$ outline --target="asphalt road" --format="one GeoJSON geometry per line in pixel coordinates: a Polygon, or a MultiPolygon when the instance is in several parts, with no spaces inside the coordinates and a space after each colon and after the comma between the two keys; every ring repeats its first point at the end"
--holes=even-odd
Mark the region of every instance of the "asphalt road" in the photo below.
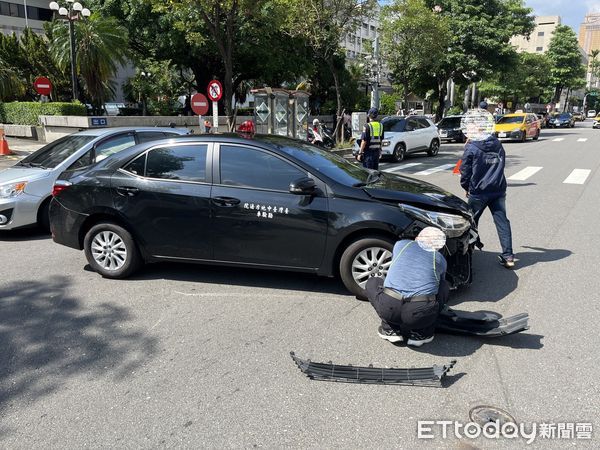
{"type": "MultiPolygon", "coordinates": [[[[468,423],[470,408],[487,404],[507,410],[519,423],[588,422],[599,428],[600,388],[598,372],[600,340],[599,319],[600,132],[588,121],[568,130],[543,130],[539,142],[506,143],[508,177],[521,174],[509,182],[508,209],[518,261],[513,272],[497,264],[498,240],[489,212],[484,215],[479,229],[486,248],[474,255],[475,279],[471,287],[451,294],[451,303],[459,309],[496,311],[506,315],[529,311],[531,329],[524,333],[492,340],[439,334],[433,343],[418,350],[393,345],[377,337],[378,320],[370,305],[346,295],[339,281],[303,275],[171,264],[151,265],[133,278],[125,281],[105,280],[87,269],[83,253],[54,244],[46,235],[31,231],[0,234],[0,448],[238,448],[242,447],[371,448],[524,448],[525,440],[441,439],[441,428],[434,428],[435,440],[417,440],[417,420],[454,420],[468,423]],[[442,388],[345,384],[311,381],[302,375],[289,356],[290,351],[314,361],[383,367],[419,367],[458,361],[442,388]],[[583,184],[564,183],[569,178],[583,184]]],[[[438,157],[412,156],[400,164],[383,163],[384,169],[416,176],[462,196],[457,176],[446,170],[420,175],[425,170],[455,163],[462,152],[460,144],[444,144],[438,157]]],[[[533,448],[599,448],[599,429],[594,429],[591,440],[538,439],[533,448]]]]}

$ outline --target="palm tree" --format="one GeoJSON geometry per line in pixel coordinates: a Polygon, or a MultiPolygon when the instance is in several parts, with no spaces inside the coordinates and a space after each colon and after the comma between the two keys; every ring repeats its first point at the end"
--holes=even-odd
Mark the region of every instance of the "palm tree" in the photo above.
{"type": "Polygon", "coordinates": [[[590,61],[589,63],[591,75],[590,78],[590,88],[593,87],[594,79],[596,77],[600,77],[600,62],[595,60],[600,54],[600,50],[596,49],[591,51],[589,55],[590,61]]]}
{"type": "Polygon", "coordinates": [[[21,96],[25,91],[25,87],[23,81],[19,76],[16,71],[3,61],[0,58],[0,101],[21,96]]]}
{"type": "MultiPolygon", "coordinates": [[[[79,77],[83,80],[84,90],[90,103],[97,107],[101,107],[114,93],[114,83],[110,80],[116,73],[119,67],[128,61],[128,40],[126,31],[113,17],[103,17],[96,12],[86,20],[80,20],[75,23],[76,61],[76,71],[79,77]]],[[[55,21],[46,30],[50,43],[50,49],[58,64],[65,69],[70,65],[70,45],[68,28],[63,23],[55,21]]]]}

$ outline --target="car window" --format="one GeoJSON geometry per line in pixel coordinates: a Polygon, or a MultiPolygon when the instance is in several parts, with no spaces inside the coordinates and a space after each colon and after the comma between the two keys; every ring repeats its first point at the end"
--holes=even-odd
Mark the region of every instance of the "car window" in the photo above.
{"type": "Polygon", "coordinates": [[[426,128],[430,127],[430,123],[424,118],[418,118],[417,121],[419,125],[420,128],[426,128]]]}
{"type": "MultiPolygon", "coordinates": [[[[152,178],[157,178],[161,179],[202,182],[206,181],[206,169],[207,145],[196,144],[192,145],[184,145],[164,147],[153,149],[148,152],[145,171],[145,176],[152,178]]],[[[134,160],[131,164],[135,162],[138,166],[127,167],[125,170],[141,172],[141,163],[134,160]]]]}
{"type": "Polygon", "coordinates": [[[405,129],[406,131],[410,131],[415,130],[419,128],[419,126],[416,120],[417,119],[412,118],[410,119],[408,119],[406,125],[405,129]]]}
{"type": "Polygon", "coordinates": [[[404,127],[406,120],[404,119],[390,118],[392,119],[387,119],[383,121],[382,120],[382,124],[384,132],[388,131],[389,132],[400,132],[404,131],[404,127]]]}
{"type": "Polygon", "coordinates": [[[299,178],[307,176],[306,172],[299,169],[287,162],[269,153],[248,147],[221,145],[220,150],[220,168],[221,184],[233,186],[239,186],[288,192],[290,183],[299,178]]]}
{"type": "Polygon", "coordinates": [[[108,138],[95,147],[95,162],[98,162],[113,154],[117,153],[136,144],[133,134],[123,134],[108,138]]]}
{"type": "Polygon", "coordinates": [[[140,156],[136,158],[125,166],[122,168],[126,171],[139,176],[145,176],[145,169],[147,153],[145,153],[140,156]]]}
{"type": "Polygon", "coordinates": [[[92,164],[93,162],[93,150],[88,150],[84,155],[77,159],[74,163],[69,166],[67,170],[75,170],[83,168],[88,166],[92,164]]]}
{"type": "Polygon", "coordinates": [[[459,117],[453,117],[449,118],[446,118],[442,119],[438,125],[439,127],[444,128],[460,128],[461,122],[461,118],[459,117]]]}
{"type": "Polygon", "coordinates": [[[509,116],[504,116],[498,120],[496,124],[519,124],[523,123],[524,119],[524,116],[513,116],[507,117],[509,116]]]}
{"type": "Polygon", "coordinates": [[[71,156],[95,138],[95,136],[85,135],[71,135],[59,139],[45,146],[22,160],[18,165],[27,165],[38,166],[46,168],[54,168],[71,156]]]}
{"type": "Polygon", "coordinates": [[[139,143],[143,143],[165,138],[165,133],[161,132],[154,131],[150,132],[137,132],[138,142],[139,143]]]}

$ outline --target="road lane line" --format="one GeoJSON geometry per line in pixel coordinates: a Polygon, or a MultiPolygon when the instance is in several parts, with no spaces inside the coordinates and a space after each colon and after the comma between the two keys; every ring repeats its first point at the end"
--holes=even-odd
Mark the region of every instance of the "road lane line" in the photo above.
{"type": "Polygon", "coordinates": [[[563,182],[563,184],[584,184],[586,180],[591,172],[591,170],[585,169],[574,169],[570,174],[563,182]]]}
{"type": "Polygon", "coordinates": [[[389,169],[387,168],[386,167],[386,171],[391,172],[395,172],[405,170],[405,169],[413,167],[422,165],[424,163],[409,163],[403,165],[394,167],[389,169]]]}
{"type": "Polygon", "coordinates": [[[580,138],[576,141],[579,142],[585,142],[589,139],[587,138],[580,138]]]}
{"type": "Polygon", "coordinates": [[[532,176],[543,168],[544,167],[541,167],[529,166],[513,175],[508,178],[508,180],[521,181],[527,180],[528,178],[532,176]]]}
{"type": "Polygon", "coordinates": [[[559,142],[564,140],[564,138],[556,138],[551,141],[555,142],[559,142]]]}
{"type": "Polygon", "coordinates": [[[420,175],[424,176],[443,171],[448,170],[454,168],[455,164],[445,164],[440,166],[439,166],[425,170],[412,174],[415,175],[420,175]]]}

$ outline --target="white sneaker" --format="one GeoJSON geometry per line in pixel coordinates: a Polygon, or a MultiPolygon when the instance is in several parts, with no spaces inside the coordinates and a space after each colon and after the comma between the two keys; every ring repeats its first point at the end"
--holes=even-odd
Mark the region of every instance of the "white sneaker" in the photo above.
{"type": "Polygon", "coordinates": [[[407,344],[407,345],[416,347],[420,347],[425,344],[430,343],[434,340],[434,336],[432,336],[429,338],[420,340],[408,339],[407,344]]]}

